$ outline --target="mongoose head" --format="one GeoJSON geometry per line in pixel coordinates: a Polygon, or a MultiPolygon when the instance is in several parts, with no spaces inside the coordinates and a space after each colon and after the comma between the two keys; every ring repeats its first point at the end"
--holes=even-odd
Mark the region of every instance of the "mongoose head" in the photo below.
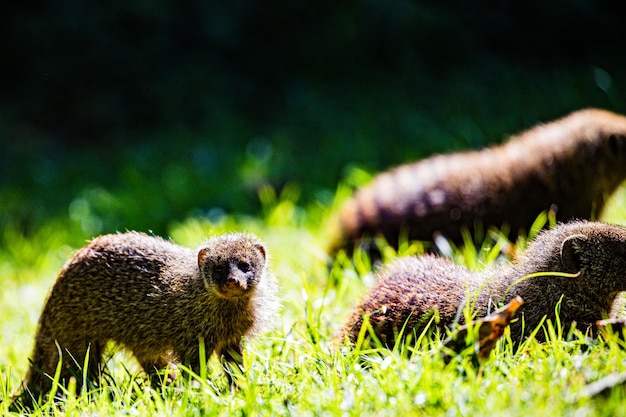
{"type": "Polygon", "coordinates": [[[227,234],[214,237],[204,246],[198,250],[198,264],[205,287],[219,296],[226,298],[239,298],[251,295],[262,278],[265,270],[267,253],[265,246],[261,242],[246,234],[227,234]]]}
{"type": "Polygon", "coordinates": [[[586,161],[580,155],[589,155],[596,163],[586,168],[590,174],[592,170],[598,174],[591,180],[598,184],[598,188],[604,194],[611,194],[619,184],[623,182],[626,171],[626,132],[626,117],[607,111],[596,109],[585,109],[568,116],[573,120],[572,126],[580,138],[579,145],[575,150],[581,161],[586,161]]]}
{"type": "Polygon", "coordinates": [[[626,228],[597,222],[576,221],[557,226],[555,229],[542,232],[518,260],[518,264],[525,264],[540,272],[562,272],[575,274],[574,277],[562,279],[546,278],[545,297],[559,290],[568,298],[577,302],[577,310],[596,309],[608,312],[618,292],[626,290],[626,228]]]}

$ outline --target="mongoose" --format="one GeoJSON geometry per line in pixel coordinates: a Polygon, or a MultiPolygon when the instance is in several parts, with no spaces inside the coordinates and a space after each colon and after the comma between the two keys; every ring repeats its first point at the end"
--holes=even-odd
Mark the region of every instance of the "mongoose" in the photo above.
{"type": "MultiPolygon", "coordinates": [[[[597,222],[573,221],[541,232],[517,258],[514,262],[505,266],[496,266],[481,272],[473,272],[445,258],[432,254],[397,259],[385,269],[343,328],[342,335],[354,343],[359,333],[364,315],[368,315],[372,328],[383,343],[392,346],[406,322],[404,336],[420,330],[428,320],[429,314],[436,310],[440,318],[439,326],[443,329],[463,319],[462,309],[469,304],[477,316],[482,316],[519,295],[525,301],[516,314],[518,319],[511,324],[511,336],[514,341],[520,341],[537,327],[544,317],[554,320],[557,307],[563,328],[567,330],[574,321],[583,332],[592,327],[596,321],[609,315],[618,292],[626,290],[626,228],[597,222]],[[555,275],[537,276],[524,279],[526,275],[543,272],[555,275]],[[554,273],[574,274],[575,276],[560,276],[554,273]]],[[[544,333],[540,330],[535,337],[539,340],[545,340],[544,333]]]]}
{"type": "Polygon", "coordinates": [[[40,318],[29,370],[23,382],[22,399],[31,400],[48,392],[62,353],[61,383],[66,383],[71,376],[76,376],[77,382],[82,381],[82,367],[88,352],[88,377],[96,378],[102,366],[102,351],[109,340],[129,349],[149,376],[171,364],[183,363],[196,372],[200,370],[199,340],[203,339],[207,356],[214,352],[230,361],[240,360],[242,337],[251,335],[266,327],[278,311],[277,282],[267,269],[268,256],[265,245],[252,235],[236,233],[212,237],[196,251],[159,238],[136,232],[98,236],[73,256],[62,268],[46,302],[40,318]]]}
{"type": "Polygon", "coordinates": [[[599,109],[587,109],[575,112],[559,120],[537,126],[520,134],[501,145],[480,150],[434,156],[418,162],[400,166],[377,175],[370,184],[359,189],[340,210],[337,228],[338,236],[330,247],[330,253],[364,243],[370,238],[382,235],[391,246],[398,246],[399,236],[406,232],[410,240],[432,241],[436,232],[456,243],[462,243],[461,229],[466,226],[471,233],[477,223],[482,226],[509,227],[513,240],[520,229],[527,230],[541,212],[556,207],[558,220],[588,219],[602,211],[605,200],[626,177],[626,117],[599,109]]]}

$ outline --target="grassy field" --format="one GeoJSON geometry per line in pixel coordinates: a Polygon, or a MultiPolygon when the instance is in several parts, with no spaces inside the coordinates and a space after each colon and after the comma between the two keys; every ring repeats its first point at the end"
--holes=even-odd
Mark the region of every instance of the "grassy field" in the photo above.
{"type": "MultiPolygon", "coordinates": [[[[324,251],[332,235],[331,221],[341,202],[376,172],[433,154],[487,146],[540,122],[549,121],[584,107],[600,107],[626,115],[626,78],[620,6],[590,0],[524,3],[506,2],[323,2],[311,8],[279,0],[267,2],[235,2],[233,8],[218,2],[111,2],[103,6],[61,1],[34,7],[27,2],[12,2],[0,31],[4,40],[0,110],[0,415],[8,414],[9,397],[25,373],[42,305],[63,263],[93,236],[127,230],[155,233],[192,248],[214,233],[246,230],[256,234],[268,244],[272,267],[281,284],[282,310],[270,332],[246,343],[245,373],[238,378],[239,390],[231,391],[215,357],[201,376],[187,374],[158,393],[146,387],[134,358],[113,349],[108,367],[112,377],[98,390],[41,405],[32,415],[130,416],[263,415],[323,416],[478,415],[534,416],[539,415],[604,416],[626,415],[624,386],[591,397],[590,384],[626,370],[626,351],[620,342],[551,336],[570,332],[554,324],[547,344],[529,341],[515,350],[506,338],[498,343],[489,360],[477,366],[468,357],[445,364],[436,341],[425,340],[419,348],[351,350],[336,343],[336,333],[374,279],[375,265],[363,254],[352,262],[340,255],[332,264],[324,251]]],[[[494,262],[493,241],[453,252],[454,261],[478,270],[494,262]]],[[[626,225],[626,186],[617,191],[602,219],[626,225]]],[[[399,255],[419,254],[419,244],[403,246],[399,255]]],[[[389,247],[382,252],[386,261],[397,254],[389,247]]]]}
{"type": "MultiPolygon", "coordinates": [[[[282,311],[270,332],[247,343],[244,359],[247,371],[238,380],[240,389],[231,392],[215,358],[204,375],[184,377],[157,393],[144,386],[136,361],[115,349],[108,365],[113,378],[100,390],[68,396],[65,402],[43,404],[33,415],[298,415],[396,416],[401,415],[550,415],[601,416],[626,415],[622,402],[626,390],[619,386],[604,395],[586,396],[589,384],[626,369],[626,352],[618,341],[589,341],[575,336],[566,341],[556,336],[544,345],[529,341],[514,351],[509,341],[501,340],[488,361],[476,367],[468,357],[445,365],[435,341],[415,349],[353,351],[335,343],[338,329],[374,280],[373,267],[367,256],[358,256],[353,264],[341,256],[330,265],[325,249],[332,234],[331,219],[353,188],[367,181],[374,172],[433,153],[485,146],[541,121],[547,121],[583,107],[596,106],[624,113],[624,74],[619,60],[605,69],[585,64],[532,67],[480,55],[459,69],[394,75],[317,84],[305,78],[293,84],[283,106],[266,120],[256,122],[221,108],[198,128],[170,121],[166,128],[122,133],[97,145],[65,143],[35,129],[29,130],[0,116],[0,130],[18,141],[0,140],[0,399],[0,415],[8,413],[8,395],[18,387],[27,367],[39,313],[61,265],[94,235],[132,229],[159,234],[183,245],[195,246],[211,234],[244,230],[255,233],[268,244],[273,270],[281,284],[282,311]]],[[[453,253],[455,261],[477,270],[494,261],[490,242],[453,253]]],[[[626,187],[616,193],[602,219],[626,224],[626,187]]],[[[402,247],[400,255],[419,253],[419,245],[402,247]]],[[[391,248],[383,252],[387,260],[396,255],[391,248]]],[[[569,332],[555,325],[554,333],[569,332]]]]}
{"type": "MultiPolygon", "coordinates": [[[[509,339],[499,342],[490,359],[477,367],[468,357],[446,364],[440,357],[437,343],[425,340],[420,348],[376,349],[353,351],[334,343],[335,335],[351,308],[373,281],[372,266],[366,256],[351,263],[341,256],[328,270],[328,260],[323,250],[329,234],[327,225],[339,201],[345,199],[349,188],[339,187],[333,202],[302,207],[297,206],[297,190],[289,188],[278,195],[269,187],[259,192],[262,208],[258,216],[225,215],[210,221],[203,217],[192,217],[170,226],[168,235],[179,244],[194,246],[207,235],[234,230],[247,230],[260,236],[267,242],[272,258],[272,269],[281,281],[282,311],[271,331],[247,344],[244,360],[247,371],[238,378],[239,389],[231,392],[217,362],[213,357],[204,375],[187,375],[158,393],[144,386],[136,363],[122,352],[113,350],[109,368],[114,380],[106,383],[102,389],[69,397],[65,402],[46,402],[33,415],[355,415],[397,416],[406,413],[410,415],[554,415],[603,416],[626,415],[622,400],[626,389],[619,386],[603,395],[586,396],[588,385],[608,375],[626,370],[626,352],[622,343],[615,341],[590,341],[574,335],[568,342],[556,336],[544,345],[530,340],[514,351],[509,339]]],[[[15,227],[3,230],[0,265],[3,281],[0,304],[0,396],[5,399],[18,384],[25,371],[39,311],[58,270],[75,248],[67,243],[74,241],[72,228],[51,222],[26,239],[15,227]]],[[[455,260],[474,268],[480,268],[493,261],[487,245],[455,252],[455,260]]],[[[615,196],[607,212],[608,221],[624,219],[626,197],[623,188],[615,196]]],[[[569,332],[556,325],[550,330],[556,335],[569,332]]],[[[419,251],[417,246],[403,248],[402,255],[419,251]]],[[[0,414],[7,414],[8,402],[0,402],[0,414]]]]}

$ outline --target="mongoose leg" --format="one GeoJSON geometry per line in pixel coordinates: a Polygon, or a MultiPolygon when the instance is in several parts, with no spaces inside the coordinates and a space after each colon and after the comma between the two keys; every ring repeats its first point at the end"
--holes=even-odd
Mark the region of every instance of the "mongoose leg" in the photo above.
{"type": "Polygon", "coordinates": [[[101,345],[97,342],[90,343],[82,338],[60,344],[53,339],[48,333],[42,330],[38,337],[36,346],[28,372],[23,383],[25,389],[20,398],[22,404],[28,407],[39,400],[41,396],[50,390],[61,359],[61,368],[58,381],[62,385],[66,385],[70,378],[74,377],[76,381],[77,392],[82,388],[84,377],[89,381],[95,381],[101,369],[101,345]],[[83,370],[88,351],[89,353],[86,372],[83,370]]]}
{"type": "Polygon", "coordinates": [[[151,385],[155,388],[159,387],[163,381],[170,383],[175,380],[175,374],[174,370],[169,368],[170,362],[169,358],[164,355],[156,357],[152,356],[143,356],[135,354],[140,364],[147,375],[151,385]],[[158,375],[161,370],[166,370],[166,374],[162,376],[158,375]]]}
{"type": "MultiPolygon", "coordinates": [[[[195,345],[188,347],[180,356],[183,360],[183,364],[189,367],[192,372],[199,375],[201,367],[200,365],[201,361],[199,352],[199,348],[195,345]]],[[[201,359],[205,361],[209,358],[206,357],[201,359]]]]}
{"type": "Polygon", "coordinates": [[[59,352],[54,342],[54,340],[42,331],[38,336],[35,348],[27,374],[23,382],[25,390],[22,395],[22,402],[30,404],[34,401],[36,402],[42,394],[50,390],[52,383],[52,377],[54,376],[56,367],[59,360],[59,352]]]}
{"type": "Polygon", "coordinates": [[[243,363],[242,356],[243,350],[241,341],[224,346],[219,353],[221,357],[221,362],[229,382],[229,386],[234,386],[233,374],[232,370],[237,367],[243,370],[243,363]]]}
{"type": "Polygon", "coordinates": [[[97,382],[102,368],[102,357],[101,346],[106,345],[96,341],[89,341],[82,338],[78,338],[62,345],[62,356],[63,366],[59,380],[62,385],[66,385],[70,378],[75,377],[77,384],[77,391],[82,388],[83,382],[92,383],[97,382]],[[87,358],[87,363],[84,362],[87,358]]]}

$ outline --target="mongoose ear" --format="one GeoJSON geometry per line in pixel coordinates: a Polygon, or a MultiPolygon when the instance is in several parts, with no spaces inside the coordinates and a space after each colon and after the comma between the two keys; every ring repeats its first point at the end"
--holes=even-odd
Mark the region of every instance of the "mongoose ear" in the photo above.
{"type": "Polygon", "coordinates": [[[587,238],[581,234],[577,234],[568,237],[562,242],[560,255],[563,272],[572,273],[576,273],[581,270],[582,264],[580,257],[581,245],[587,238]]]}
{"type": "Polygon", "coordinates": [[[613,154],[616,155],[623,156],[626,152],[626,136],[616,133],[612,133],[614,134],[609,135],[608,139],[610,148],[613,154]]]}
{"type": "Polygon", "coordinates": [[[203,248],[198,251],[198,265],[201,269],[204,265],[208,257],[208,250],[207,248],[203,248]]]}
{"type": "Polygon", "coordinates": [[[255,243],[254,246],[261,254],[264,260],[266,260],[267,255],[266,254],[266,250],[265,246],[261,243],[255,243]]]}

